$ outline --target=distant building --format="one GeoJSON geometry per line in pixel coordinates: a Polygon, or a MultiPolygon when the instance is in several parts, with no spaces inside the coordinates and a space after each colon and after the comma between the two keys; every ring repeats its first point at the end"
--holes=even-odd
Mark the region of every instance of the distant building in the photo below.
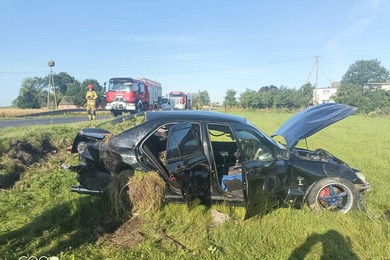
{"type": "Polygon", "coordinates": [[[334,96],[335,96],[340,85],[340,83],[338,82],[332,82],[330,85],[330,86],[323,88],[315,88],[313,91],[313,104],[332,103],[336,102],[333,100],[334,96]]]}
{"type": "Polygon", "coordinates": [[[390,82],[379,83],[369,82],[371,83],[366,83],[364,84],[364,88],[373,89],[371,90],[382,89],[388,91],[390,91],[390,82]]]}
{"type": "Polygon", "coordinates": [[[58,106],[58,109],[74,109],[81,108],[77,106],[70,102],[66,96],[64,96],[61,100],[58,106]]]}

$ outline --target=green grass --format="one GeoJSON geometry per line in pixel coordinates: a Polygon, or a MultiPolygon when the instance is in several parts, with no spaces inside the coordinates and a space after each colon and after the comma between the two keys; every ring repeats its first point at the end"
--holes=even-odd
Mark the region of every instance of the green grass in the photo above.
{"type": "MultiPolygon", "coordinates": [[[[373,189],[365,195],[366,210],[362,212],[358,211],[344,215],[328,212],[314,213],[306,209],[279,208],[263,216],[257,216],[243,222],[245,212],[244,208],[221,205],[211,206],[232,217],[229,221],[217,227],[213,227],[209,208],[199,206],[189,212],[185,204],[166,204],[157,212],[146,216],[140,229],[146,240],[132,249],[108,242],[107,236],[117,224],[111,213],[110,206],[105,196],[96,197],[71,193],[68,188],[77,183],[74,173],[68,172],[60,167],[61,163],[76,164],[78,158],[65,152],[67,146],[71,145],[73,138],[82,127],[92,127],[104,121],[78,123],[73,125],[49,126],[35,126],[0,130],[0,175],[9,173],[13,168],[8,164],[15,164],[15,159],[10,158],[7,152],[11,149],[10,140],[29,140],[33,146],[39,146],[44,138],[49,138],[57,149],[56,153],[48,156],[45,160],[25,168],[21,179],[12,189],[0,190],[0,259],[16,259],[23,255],[48,256],[56,256],[62,259],[286,259],[348,259],[390,259],[390,159],[389,146],[390,118],[372,118],[356,115],[334,124],[307,140],[310,149],[323,148],[364,172],[373,189]],[[157,231],[163,228],[167,235],[185,246],[187,250],[179,248],[157,231]]],[[[244,116],[266,133],[270,134],[292,114],[287,113],[235,111],[244,116]]],[[[103,124],[111,131],[118,131],[119,127],[103,124]]]]}

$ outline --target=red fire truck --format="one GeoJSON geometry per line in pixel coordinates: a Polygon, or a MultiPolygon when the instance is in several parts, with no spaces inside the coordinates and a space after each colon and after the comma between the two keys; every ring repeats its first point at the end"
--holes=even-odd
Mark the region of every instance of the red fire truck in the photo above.
{"type": "Polygon", "coordinates": [[[192,94],[182,92],[180,91],[176,91],[172,92],[169,92],[169,98],[171,103],[173,103],[172,106],[175,109],[182,109],[180,110],[187,109],[191,109],[192,104],[191,95],[192,94]]]}
{"type": "Polygon", "coordinates": [[[120,77],[116,78],[111,78],[109,81],[106,96],[106,110],[110,110],[113,116],[118,116],[125,112],[135,113],[136,112],[140,112],[146,110],[157,110],[159,107],[159,102],[162,96],[162,87],[160,83],[145,78],[135,79],[124,77],[120,77]]]}

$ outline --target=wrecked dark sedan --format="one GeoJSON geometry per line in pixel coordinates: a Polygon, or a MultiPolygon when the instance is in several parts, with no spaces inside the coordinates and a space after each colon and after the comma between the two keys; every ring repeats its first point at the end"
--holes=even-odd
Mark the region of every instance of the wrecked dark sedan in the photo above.
{"type": "Polygon", "coordinates": [[[286,144],[281,144],[259,130],[245,118],[223,113],[204,111],[170,111],[146,112],[144,122],[115,136],[107,137],[109,132],[99,129],[85,128],[76,136],[72,148],[72,153],[79,153],[79,165],[74,168],[78,175],[79,186],[71,188],[74,192],[96,194],[104,192],[112,179],[124,172],[131,174],[134,170],[157,171],[166,183],[165,201],[184,201],[191,207],[199,203],[204,204],[219,202],[229,202],[246,206],[246,218],[265,212],[273,207],[285,204],[301,207],[305,205],[314,210],[327,209],[344,213],[356,208],[363,208],[363,194],[369,187],[362,172],[351,167],[340,159],[321,148],[313,151],[296,147],[297,143],[326,127],[354,113],[356,108],[336,103],[330,103],[311,107],[298,113],[285,122],[272,136],[283,136],[286,144]]]}

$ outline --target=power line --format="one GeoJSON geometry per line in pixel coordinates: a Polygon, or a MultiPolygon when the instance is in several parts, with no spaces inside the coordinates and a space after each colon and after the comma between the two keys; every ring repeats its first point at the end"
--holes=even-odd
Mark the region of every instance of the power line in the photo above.
{"type": "Polygon", "coordinates": [[[316,78],[315,85],[314,85],[317,89],[318,85],[318,68],[320,67],[322,72],[323,72],[327,80],[330,82],[330,81],[321,64],[319,60],[319,56],[315,56],[315,63],[314,63],[311,71],[305,83],[306,84],[308,83],[312,74],[315,69],[316,73],[316,78]]]}
{"type": "Polygon", "coordinates": [[[272,65],[285,63],[289,63],[304,60],[311,59],[314,57],[304,57],[306,58],[301,58],[288,60],[273,62],[258,64],[242,66],[229,67],[213,69],[196,70],[188,71],[167,72],[155,73],[145,73],[143,74],[152,75],[159,75],[178,74],[194,73],[203,72],[209,72],[216,71],[231,70],[245,68],[261,67],[262,66],[272,65]]]}

